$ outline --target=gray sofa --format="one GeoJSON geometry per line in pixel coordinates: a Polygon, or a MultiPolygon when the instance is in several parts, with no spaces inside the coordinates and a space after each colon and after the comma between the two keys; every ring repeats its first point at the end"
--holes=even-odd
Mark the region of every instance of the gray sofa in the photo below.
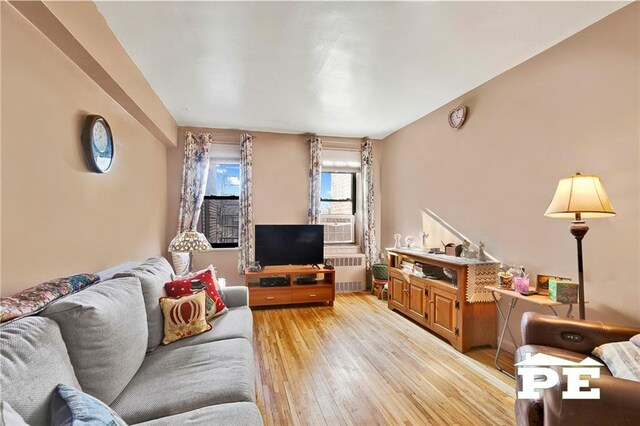
{"type": "Polygon", "coordinates": [[[54,302],[38,315],[22,318],[0,327],[0,399],[7,402],[32,426],[50,425],[49,405],[53,390],[60,382],[81,389],[106,403],[129,424],[152,425],[259,425],[263,422],[255,401],[253,352],[252,345],[253,321],[246,287],[223,288],[222,297],[230,311],[211,321],[212,330],[165,346],[160,345],[163,334],[163,319],[158,300],[163,294],[163,285],[171,280],[172,268],[164,258],[151,258],[145,262],[126,269],[116,268],[100,273],[102,281],[81,291],[54,302]]]}

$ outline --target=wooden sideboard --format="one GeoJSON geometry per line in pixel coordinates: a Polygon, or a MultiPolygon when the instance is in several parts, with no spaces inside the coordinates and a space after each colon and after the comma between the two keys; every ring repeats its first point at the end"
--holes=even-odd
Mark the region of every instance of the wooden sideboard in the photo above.
{"type": "Polygon", "coordinates": [[[318,269],[308,266],[269,266],[258,272],[245,271],[245,283],[249,291],[249,303],[251,307],[259,306],[280,305],[304,303],[327,302],[329,306],[333,306],[335,298],[335,270],[322,268],[318,269]],[[288,286],[262,287],[258,284],[261,277],[274,277],[286,277],[288,286]],[[303,276],[313,276],[318,281],[314,284],[298,284],[296,279],[303,276]]]}
{"type": "Polygon", "coordinates": [[[449,341],[456,350],[464,352],[475,346],[496,346],[496,307],[492,301],[486,301],[470,303],[467,299],[467,291],[469,268],[478,265],[496,265],[496,262],[481,262],[477,260],[429,253],[406,249],[387,249],[389,270],[389,290],[388,308],[398,311],[449,341]],[[427,276],[421,276],[412,269],[415,264],[422,265],[427,276]],[[445,275],[445,267],[450,276],[453,271],[456,275],[455,281],[445,275]]]}

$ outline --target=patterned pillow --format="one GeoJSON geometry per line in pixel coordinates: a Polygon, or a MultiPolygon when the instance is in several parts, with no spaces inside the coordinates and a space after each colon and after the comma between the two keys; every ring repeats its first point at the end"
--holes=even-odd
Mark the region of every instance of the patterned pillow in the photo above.
{"type": "Polygon", "coordinates": [[[622,342],[608,343],[595,348],[592,352],[592,354],[603,360],[613,375],[618,378],[622,378],[636,381],[640,381],[640,348],[630,341],[622,342]]]}
{"type": "Polygon", "coordinates": [[[228,310],[217,289],[215,283],[211,270],[207,269],[201,273],[188,278],[179,279],[165,284],[165,290],[168,296],[173,297],[178,297],[194,293],[202,289],[206,290],[206,298],[205,302],[206,312],[206,318],[208,322],[215,317],[226,313],[228,310]]]}
{"type": "Polygon", "coordinates": [[[96,274],[91,274],[85,273],[56,279],[34,286],[8,297],[4,297],[0,298],[0,322],[3,322],[27,315],[34,314],[42,310],[50,303],[56,299],[78,291],[99,281],[100,277],[96,274]]]}
{"type": "Polygon", "coordinates": [[[210,269],[217,291],[221,293],[221,289],[219,283],[218,284],[217,272],[216,268],[211,264],[209,266],[199,271],[191,272],[181,276],[172,273],[172,280],[178,280],[192,278],[197,275],[201,274],[210,269]]]}
{"type": "Polygon", "coordinates": [[[59,384],[54,391],[51,403],[51,417],[53,426],[63,425],[68,426],[100,425],[111,426],[127,426],[125,422],[110,408],[105,404],[99,400],[79,390],[63,384],[59,384]]]}
{"type": "Polygon", "coordinates": [[[165,345],[178,340],[203,333],[212,329],[211,324],[208,324],[205,318],[205,304],[206,294],[203,290],[194,294],[176,298],[172,297],[164,297],[160,298],[160,303],[164,317],[164,336],[162,343],[165,345]]]}

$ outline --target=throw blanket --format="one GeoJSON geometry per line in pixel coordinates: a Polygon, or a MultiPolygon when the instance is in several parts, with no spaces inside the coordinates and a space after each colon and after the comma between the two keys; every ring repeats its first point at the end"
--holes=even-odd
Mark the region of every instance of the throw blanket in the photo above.
{"type": "Polygon", "coordinates": [[[490,291],[486,290],[483,286],[497,286],[499,267],[498,262],[485,264],[469,265],[468,268],[466,294],[466,299],[468,303],[487,302],[493,302],[493,298],[490,291]]]}

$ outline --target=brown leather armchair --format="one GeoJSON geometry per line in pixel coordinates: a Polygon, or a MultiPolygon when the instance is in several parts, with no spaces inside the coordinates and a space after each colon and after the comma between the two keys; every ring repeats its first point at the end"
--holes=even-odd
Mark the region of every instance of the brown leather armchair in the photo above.
{"type": "MultiPolygon", "coordinates": [[[[539,400],[516,400],[516,421],[519,426],[530,425],[566,426],[577,425],[640,425],[640,382],[615,378],[605,366],[601,368],[599,379],[590,379],[591,388],[600,388],[600,400],[563,400],[561,396],[566,387],[566,377],[559,374],[561,380],[557,385],[542,392],[539,400]]],[[[590,353],[594,348],[605,343],[628,340],[636,334],[640,333],[640,328],[607,325],[601,322],[568,319],[528,312],[523,315],[521,326],[523,344],[515,353],[515,363],[524,360],[527,353],[533,354],[542,353],[577,362],[581,361],[587,356],[599,360],[590,353]]],[[[516,387],[520,391],[522,386],[521,377],[517,375],[516,387]]]]}

